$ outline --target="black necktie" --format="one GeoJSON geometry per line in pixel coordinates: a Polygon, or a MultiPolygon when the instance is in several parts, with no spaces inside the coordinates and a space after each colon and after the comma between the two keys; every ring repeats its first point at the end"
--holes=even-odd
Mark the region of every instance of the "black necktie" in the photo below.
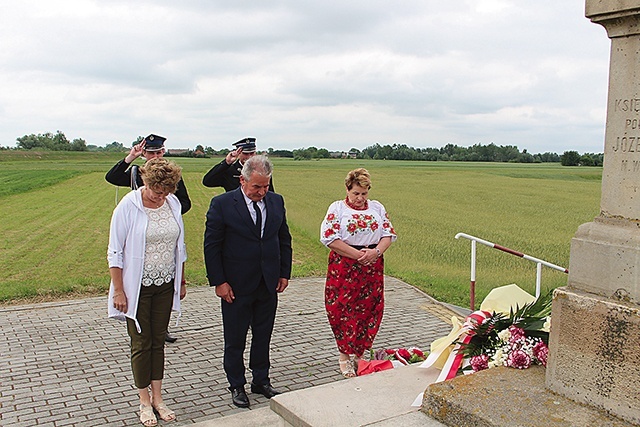
{"type": "Polygon", "coordinates": [[[254,212],[255,210],[256,216],[256,226],[259,236],[261,237],[262,217],[262,215],[261,210],[256,201],[252,201],[254,212]]]}

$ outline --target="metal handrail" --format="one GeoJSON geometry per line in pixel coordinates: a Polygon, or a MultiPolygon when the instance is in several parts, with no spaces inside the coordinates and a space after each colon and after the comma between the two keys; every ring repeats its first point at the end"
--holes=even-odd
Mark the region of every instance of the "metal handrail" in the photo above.
{"type": "Polygon", "coordinates": [[[470,307],[473,312],[475,309],[475,295],[476,273],[476,242],[525,259],[536,263],[536,300],[540,295],[542,267],[543,265],[548,267],[568,274],[568,269],[548,262],[540,259],[506,247],[485,240],[465,233],[457,233],[455,236],[456,239],[463,238],[471,240],[471,272],[470,295],[470,307]]]}

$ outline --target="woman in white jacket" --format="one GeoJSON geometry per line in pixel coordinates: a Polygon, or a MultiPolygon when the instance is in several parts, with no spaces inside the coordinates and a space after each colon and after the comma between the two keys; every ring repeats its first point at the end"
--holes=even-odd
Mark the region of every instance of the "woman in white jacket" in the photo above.
{"type": "Polygon", "coordinates": [[[157,422],[154,409],[163,421],[174,421],[177,415],[164,404],[161,392],[164,369],[164,341],[172,309],[180,313],[180,301],[186,294],[183,272],[186,253],[184,242],[184,228],[181,213],[181,205],[174,193],[181,178],[181,168],[174,163],[162,158],[149,160],[140,170],[144,186],[127,194],[115,208],[111,221],[108,254],[108,259],[111,278],[108,307],[109,317],[126,320],[128,333],[131,339],[131,363],[135,385],[138,389],[140,401],[140,420],[144,426],[156,426],[157,422]]]}

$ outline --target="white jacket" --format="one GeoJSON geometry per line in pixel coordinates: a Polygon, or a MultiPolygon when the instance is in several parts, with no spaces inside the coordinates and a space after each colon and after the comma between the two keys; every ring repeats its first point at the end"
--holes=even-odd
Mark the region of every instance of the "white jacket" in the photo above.
{"type": "MultiPolygon", "coordinates": [[[[120,202],[114,210],[111,221],[107,258],[109,267],[117,267],[122,269],[124,290],[127,300],[127,313],[115,309],[113,305],[114,286],[111,281],[108,301],[108,316],[120,320],[127,318],[134,319],[138,332],[142,331],[137,319],[137,310],[142,278],[145,253],[146,233],[148,218],[143,206],[141,191],[144,187],[137,190],[129,192],[120,202]]],[[[175,194],[169,194],[166,199],[180,230],[175,249],[175,262],[176,268],[174,280],[174,293],[172,310],[178,312],[178,319],[180,316],[180,289],[182,278],[182,267],[187,258],[184,240],[184,226],[181,214],[181,205],[175,194]]]]}

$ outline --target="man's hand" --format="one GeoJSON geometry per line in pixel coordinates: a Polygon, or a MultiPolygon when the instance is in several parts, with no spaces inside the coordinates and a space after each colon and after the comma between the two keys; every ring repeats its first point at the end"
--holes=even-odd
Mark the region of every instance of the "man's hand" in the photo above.
{"type": "Polygon", "coordinates": [[[146,144],[146,140],[143,140],[141,143],[134,145],[125,159],[125,162],[129,164],[142,155],[144,148],[146,144]]]}
{"type": "Polygon", "coordinates": [[[230,285],[226,282],[222,283],[222,284],[215,286],[215,291],[217,296],[223,299],[228,303],[232,303],[235,298],[233,291],[230,285]]]}
{"type": "Polygon", "coordinates": [[[279,278],[278,285],[277,283],[276,291],[279,293],[283,292],[287,287],[288,285],[288,279],[284,278],[279,278]]]}
{"type": "Polygon", "coordinates": [[[237,159],[242,152],[242,148],[238,148],[230,152],[226,155],[225,162],[229,165],[233,164],[237,159]]]}

